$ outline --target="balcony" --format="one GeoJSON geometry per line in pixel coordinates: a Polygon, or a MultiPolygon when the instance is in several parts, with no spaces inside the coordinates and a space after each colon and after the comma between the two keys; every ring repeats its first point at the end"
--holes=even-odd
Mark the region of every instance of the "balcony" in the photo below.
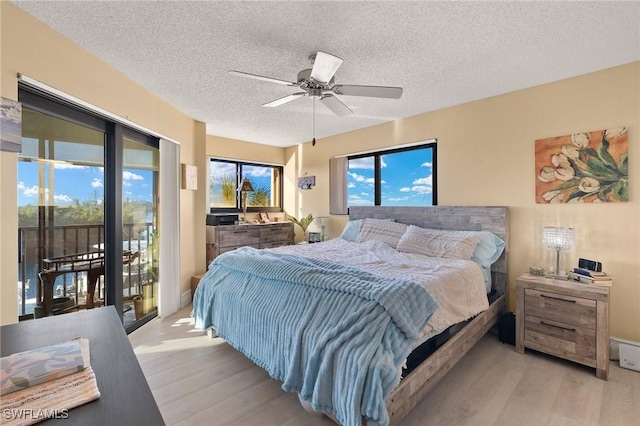
{"type": "MultiPolygon", "coordinates": [[[[44,260],[56,257],[73,255],[79,253],[94,253],[104,248],[104,225],[100,224],[50,226],[45,229],[36,227],[19,227],[19,254],[18,311],[21,319],[33,318],[40,290],[38,274],[47,267],[44,260]]],[[[123,296],[125,307],[125,323],[134,321],[133,299],[145,294],[149,300],[149,293],[153,294],[153,283],[157,280],[155,272],[152,246],[154,230],[153,224],[149,222],[127,224],[123,225],[123,251],[138,253],[131,262],[123,266],[123,296]]],[[[56,275],[53,287],[53,298],[68,298],[73,301],[73,305],[86,306],[88,289],[88,273],[85,271],[64,273],[56,275]]],[[[96,287],[94,300],[99,304],[104,298],[104,276],[100,276],[96,287]]]]}

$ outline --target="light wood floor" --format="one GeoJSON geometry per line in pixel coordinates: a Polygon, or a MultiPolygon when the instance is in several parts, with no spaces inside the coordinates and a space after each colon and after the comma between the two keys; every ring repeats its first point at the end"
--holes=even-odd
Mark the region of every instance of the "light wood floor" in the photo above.
{"type": "MultiPolygon", "coordinates": [[[[522,355],[516,353],[513,346],[500,344],[495,336],[487,335],[476,345],[426,398],[404,419],[404,425],[640,425],[640,373],[620,368],[616,362],[611,362],[609,381],[596,379],[593,369],[529,351],[522,355]]],[[[325,416],[312,416],[302,409],[296,395],[282,391],[279,383],[222,340],[209,338],[190,324],[189,306],[170,317],[153,321],[130,335],[130,339],[161,412],[167,425],[333,425],[325,416]]]]}

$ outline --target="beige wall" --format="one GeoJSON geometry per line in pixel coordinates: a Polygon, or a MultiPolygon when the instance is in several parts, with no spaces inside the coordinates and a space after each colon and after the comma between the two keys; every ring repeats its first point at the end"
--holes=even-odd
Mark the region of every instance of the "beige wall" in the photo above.
{"type": "MultiPolygon", "coordinates": [[[[160,99],[104,63],[8,2],[2,1],[0,5],[1,33],[0,94],[6,98],[17,100],[17,73],[22,73],[32,78],[175,140],[181,142],[181,162],[195,164],[199,166],[199,179],[205,180],[205,153],[206,145],[204,124],[195,121],[160,99]]],[[[0,322],[6,324],[17,320],[17,192],[16,153],[0,152],[0,220],[0,283],[1,307],[0,322]]],[[[204,269],[205,253],[196,247],[204,247],[205,186],[201,185],[197,191],[181,191],[180,201],[182,266],[180,287],[182,292],[188,291],[190,276],[204,269]]]]}
{"type": "MultiPolygon", "coordinates": [[[[325,215],[329,213],[328,161],[330,157],[434,138],[438,139],[438,201],[440,205],[504,205],[510,208],[509,274],[511,283],[531,265],[547,266],[554,264],[553,255],[541,245],[542,226],[551,225],[571,226],[577,230],[576,248],[561,257],[565,269],[572,267],[580,256],[602,261],[607,272],[616,276],[611,298],[611,330],[613,336],[640,342],[640,154],[638,147],[640,136],[640,62],[631,64],[504,95],[424,114],[358,131],[319,140],[314,148],[310,143],[286,150],[288,157],[295,157],[297,175],[316,175],[316,187],[310,191],[297,191],[294,186],[287,195],[295,208],[306,214],[325,215]],[[536,139],[621,126],[629,126],[630,203],[543,205],[535,204],[534,192],[536,177],[534,165],[534,143],[536,139]]],[[[334,216],[329,231],[329,236],[337,236],[346,221],[345,217],[334,216]]],[[[515,299],[510,297],[510,309],[515,310],[515,299]]]]}

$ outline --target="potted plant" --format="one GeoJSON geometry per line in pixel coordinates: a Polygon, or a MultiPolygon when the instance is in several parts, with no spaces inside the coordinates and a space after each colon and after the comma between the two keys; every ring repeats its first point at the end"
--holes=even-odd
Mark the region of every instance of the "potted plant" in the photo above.
{"type": "Polygon", "coordinates": [[[288,216],[288,220],[298,225],[302,230],[304,235],[304,239],[306,242],[307,238],[307,229],[314,219],[313,215],[310,213],[309,215],[300,219],[298,219],[292,216],[288,216]]]}

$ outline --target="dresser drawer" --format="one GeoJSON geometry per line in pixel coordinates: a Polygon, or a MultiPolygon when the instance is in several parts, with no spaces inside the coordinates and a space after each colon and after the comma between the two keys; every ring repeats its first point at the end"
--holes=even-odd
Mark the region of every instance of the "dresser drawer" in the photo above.
{"type": "Polygon", "coordinates": [[[587,328],[552,320],[529,315],[526,315],[524,321],[524,342],[525,346],[545,352],[583,363],[590,366],[595,366],[596,360],[596,330],[593,328],[587,328]]]}
{"type": "MultiPolygon", "coordinates": [[[[253,246],[258,247],[260,240],[260,229],[248,228],[245,229],[220,229],[216,232],[217,236],[217,243],[220,253],[223,253],[223,248],[227,247],[248,246],[253,246]]],[[[242,228],[240,227],[233,227],[236,228],[242,228]]]]}
{"type": "Polygon", "coordinates": [[[533,289],[525,289],[524,300],[524,312],[526,316],[533,316],[565,324],[591,329],[596,329],[596,301],[594,300],[546,291],[541,291],[533,289]]]}
{"type": "Polygon", "coordinates": [[[261,248],[279,246],[293,243],[293,235],[291,226],[264,225],[260,230],[260,240],[261,248]]]}
{"type": "Polygon", "coordinates": [[[259,244],[254,244],[246,245],[248,244],[244,244],[242,245],[232,246],[220,247],[219,249],[219,253],[217,254],[220,254],[234,250],[241,247],[252,247],[257,249],[260,248],[259,244]]]}

